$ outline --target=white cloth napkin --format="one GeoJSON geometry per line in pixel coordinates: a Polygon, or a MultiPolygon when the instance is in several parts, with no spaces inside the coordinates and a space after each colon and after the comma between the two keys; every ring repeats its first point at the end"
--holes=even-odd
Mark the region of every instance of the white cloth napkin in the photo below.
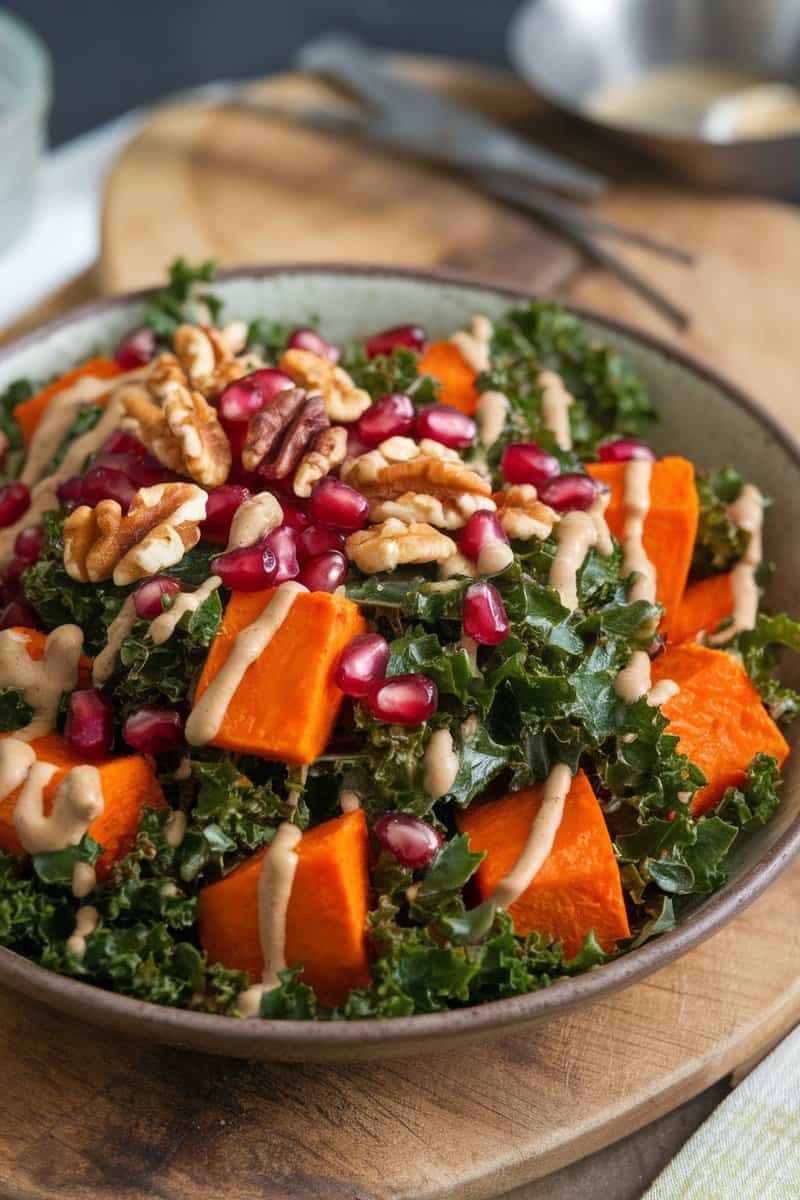
{"type": "Polygon", "coordinates": [[[800,1026],[788,1037],[737,1087],[696,1132],[648,1190],[642,1200],[798,1200],[800,1196],[800,1026]]]}

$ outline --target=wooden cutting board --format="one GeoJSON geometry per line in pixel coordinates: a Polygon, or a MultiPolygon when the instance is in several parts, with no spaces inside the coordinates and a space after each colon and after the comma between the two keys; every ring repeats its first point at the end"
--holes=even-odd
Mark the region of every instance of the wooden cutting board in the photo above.
{"type": "MultiPolygon", "coordinates": [[[[737,1068],[758,1058],[800,1019],[800,865],[715,938],[649,979],[590,1008],[518,1035],[443,1057],[335,1068],[237,1063],[118,1040],[0,991],[0,1191],[7,1196],[72,1200],[184,1200],[306,1200],[475,1200],[536,1179],[644,1125],[737,1068]]],[[[588,302],[672,337],[668,329],[604,273],[592,271],[569,246],[446,176],[349,143],[244,115],[182,108],[160,111],[120,160],[108,179],[99,280],[107,291],[158,283],[170,258],[216,255],[225,266],[262,261],[373,261],[446,266],[588,302]]],[[[793,211],[763,202],[698,197],[643,173],[635,163],[614,164],[621,181],[601,210],[676,240],[699,253],[699,265],[692,273],[637,254],[637,264],[693,314],[693,328],[685,340],[800,428],[792,409],[796,384],[795,282],[800,272],[800,224],[793,211]]],[[[405,67],[492,114],[574,150],[574,132],[540,116],[526,91],[507,77],[417,61],[405,67]]],[[[259,85],[266,97],[297,101],[319,97],[319,86],[294,76],[259,85]]]]}

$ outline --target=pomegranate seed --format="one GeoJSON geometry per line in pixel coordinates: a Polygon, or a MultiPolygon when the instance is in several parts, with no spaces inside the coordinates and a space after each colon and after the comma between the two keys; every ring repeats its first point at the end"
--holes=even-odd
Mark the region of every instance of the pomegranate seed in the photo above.
{"type": "Polygon", "coordinates": [[[331,550],[340,551],[344,544],[344,536],[336,530],[310,525],[299,534],[297,541],[297,548],[300,559],[303,563],[310,559],[331,550]]]}
{"type": "Polygon", "coordinates": [[[65,509],[72,509],[83,502],[83,480],[81,476],[72,476],[57,486],[56,493],[60,503],[65,509]]]}
{"type": "Polygon", "coordinates": [[[357,425],[352,425],[347,427],[348,438],[347,439],[347,457],[356,457],[365,452],[370,448],[364,443],[358,435],[357,425]]]}
{"type": "Polygon", "coordinates": [[[367,705],[372,716],[387,723],[406,725],[418,725],[429,719],[436,710],[438,703],[438,690],[436,684],[427,676],[415,673],[398,675],[372,685],[367,695],[367,705]]]}
{"type": "Polygon", "coordinates": [[[123,430],[116,430],[110,434],[98,452],[98,457],[109,455],[128,454],[135,455],[143,459],[147,456],[147,451],[141,442],[131,434],[123,430]]]}
{"type": "Polygon", "coordinates": [[[185,716],[180,710],[151,706],[143,706],[127,718],[122,729],[123,740],[134,749],[142,753],[153,755],[176,749],[184,744],[184,732],[185,716]]]}
{"type": "Polygon", "coordinates": [[[300,570],[296,531],[284,524],[269,532],[263,544],[267,553],[271,553],[276,563],[274,574],[271,580],[271,584],[277,585],[286,581],[296,579],[300,570]]]}
{"type": "Polygon", "coordinates": [[[133,370],[150,362],[156,354],[157,340],[154,332],[149,326],[142,326],[131,331],[121,340],[116,349],[114,356],[117,363],[124,371],[133,370]]]}
{"type": "Polygon", "coordinates": [[[234,549],[215,558],[213,564],[214,572],[220,576],[225,587],[235,591],[256,591],[272,586],[277,570],[277,560],[272,550],[262,542],[253,546],[234,549]]]}
{"type": "Polygon", "coordinates": [[[422,327],[411,324],[406,324],[393,327],[379,332],[365,340],[365,349],[367,357],[371,359],[379,355],[391,355],[395,347],[406,347],[420,352],[424,349],[427,338],[426,332],[422,327]]]}
{"type": "Polygon", "coordinates": [[[292,378],[284,372],[274,368],[262,368],[229,384],[222,393],[219,403],[219,411],[222,421],[237,424],[248,421],[251,415],[272,401],[280,392],[295,387],[292,378]]]}
{"type": "Polygon", "coordinates": [[[206,517],[200,526],[203,536],[215,536],[227,538],[235,514],[240,505],[250,498],[250,490],[242,485],[226,484],[210,491],[207,498],[206,517]]]}
{"type": "Polygon", "coordinates": [[[637,459],[655,461],[657,456],[654,450],[645,443],[633,438],[621,438],[600,443],[597,448],[598,459],[602,462],[625,462],[637,459]]]}
{"type": "Polygon", "coordinates": [[[503,452],[501,467],[505,480],[511,484],[532,484],[538,487],[559,474],[560,466],[558,460],[535,443],[510,443],[503,452]]]}
{"type": "Polygon", "coordinates": [[[503,542],[508,543],[508,538],[495,512],[484,510],[478,510],[469,518],[458,539],[459,549],[463,555],[473,561],[477,562],[484,547],[494,542],[503,542]]]}
{"type": "Polygon", "coordinates": [[[64,733],[70,748],[76,753],[88,756],[101,756],[109,753],[113,743],[114,710],[111,700],[101,692],[94,688],[74,690],[69,697],[64,733]]]}
{"type": "Polygon", "coordinates": [[[302,568],[298,576],[299,582],[311,591],[328,592],[333,592],[343,583],[348,571],[348,562],[344,555],[339,550],[327,550],[321,554],[308,560],[302,568]]]}
{"type": "Polygon", "coordinates": [[[141,618],[147,620],[153,620],[165,610],[161,600],[164,595],[175,595],[181,591],[181,585],[175,580],[162,575],[147,580],[139,586],[134,596],[134,604],[137,615],[141,618]]]}
{"type": "Polygon", "coordinates": [[[284,515],[284,519],[283,523],[297,532],[301,532],[310,527],[310,518],[305,510],[296,500],[292,502],[287,500],[281,495],[279,499],[284,515]]]}
{"type": "Polygon", "coordinates": [[[538,489],[539,500],[560,512],[571,510],[584,510],[590,507],[600,490],[597,484],[588,476],[576,473],[567,473],[549,480],[538,489]]]}
{"type": "Polygon", "coordinates": [[[509,624],[502,598],[496,588],[489,582],[482,581],[471,585],[464,594],[462,613],[464,633],[480,645],[499,645],[509,634],[509,624]]]}
{"type": "Polygon", "coordinates": [[[42,527],[32,526],[21,531],[17,536],[14,543],[14,556],[27,564],[33,564],[39,559],[44,539],[42,527]]]}
{"type": "Polygon", "coordinates": [[[388,812],[379,817],[374,826],[375,835],[383,848],[393,855],[402,866],[411,869],[427,867],[434,859],[443,842],[441,834],[430,825],[412,814],[399,812],[388,812]]]}
{"type": "Polygon", "coordinates": [[[388,438],[408,434],[414,425],[415,413],[413,403],[408,395],[399,393],[385,395],[378,400],[361,416],[355,427],[356,435],[364,447],[374,447],[388,438]]]}
{"type": "Polygon", "coordinates": [[[416,424],[416,435],[417,439],[428,438],[451,448],[456,449],[468,447],[473,443],[478,429],[472,418],[449,405],[441,404],[434,404],[421,409],[417,415],[416,424]]]}
{"type": "Polygon", "coordinates": [[[342,692],[351,697],[362,697],[367,694],[372,685],[384,679],[389,659],[389,646],[385,639],[378,634],[365,634],[353,638],[341,655],[335,676],[335,682],[342,692]]]}
{"type": "Polygon", "coordinates": [[[295,348],[302,349],[326,358],[335,363],[339,360],[340,350],[325,339],[313,329],[301,328],[292,332],[287,341],[287,348],[295,348]]]}
{"type": "Polygon", "coordinates": [[[331,477],[325,477],[314,486],[309,501],[309,512],[313,522],[350,532],[360,530],[366,524],[369,514],[369,507],[367,499],[353,488],[331,477]]]}
{"type": "Polygon", "coordinates": [[[0,487],[0,528],[4,528],[13,524],[23,516],[30,504],[30,492],[27,486],[21,482],[11,482],[0,487]]]}
{"type": "Polygon", "coordinates": [[[0,629],[6,629],[14,627],[21,627],[37,629],[41,627],[37,613],[29,606],[21,600],[11,600],[0,612],[0,629]]]}
{"type": "Polygon", "coordinates": [[[103,466],[93,466],[83,478],[82,493],[83,502],[93,507],[101,501],[108,499],[115,500],[126,513],[138,489],[125,474],[116,468],[103,466]]]}

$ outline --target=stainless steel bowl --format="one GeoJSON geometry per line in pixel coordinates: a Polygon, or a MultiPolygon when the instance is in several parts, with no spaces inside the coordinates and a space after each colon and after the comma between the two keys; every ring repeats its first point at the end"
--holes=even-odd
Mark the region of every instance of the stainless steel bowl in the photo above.
{"type": "Polygon", "coordinates": [[[624,120],[617,116],[613,123],[592,112],[592,100],[605,89],[617,87],[655,70],[676,66],[706,66],[800,86],[800,0],[528,0],[511,20],[507,46],[513,65],[528,83],[553,106],[581,119],[596,131],[606,132],[651,155],[695,181],[705,185],[797,198],[800,194],[800,133],[717,141],[701,133],[676,135],[654,127],[640,111],[624,120]]]}

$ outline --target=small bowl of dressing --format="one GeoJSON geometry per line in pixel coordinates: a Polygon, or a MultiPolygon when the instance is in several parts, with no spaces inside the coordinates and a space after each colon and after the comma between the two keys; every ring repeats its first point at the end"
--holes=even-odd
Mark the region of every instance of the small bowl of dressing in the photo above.
{"type": "Polygon", "coordinates": [[[509,54],[518,72],[551,105],[659,160],[699,184],[797,198],[800,194],[800,2],[792,0],[622,0],[587,3],[583,0],[530,0],[516,13],[508,33],[509,54]]]}
{"type": "Polygon", "coordinates": [[[46,121],[51,92],[50,60],[46,48],[28,28],[5,10],[0,10],[0,250],[6,247],[20,232],[33,211],[37,169],[46,140],[46,121]]]}

